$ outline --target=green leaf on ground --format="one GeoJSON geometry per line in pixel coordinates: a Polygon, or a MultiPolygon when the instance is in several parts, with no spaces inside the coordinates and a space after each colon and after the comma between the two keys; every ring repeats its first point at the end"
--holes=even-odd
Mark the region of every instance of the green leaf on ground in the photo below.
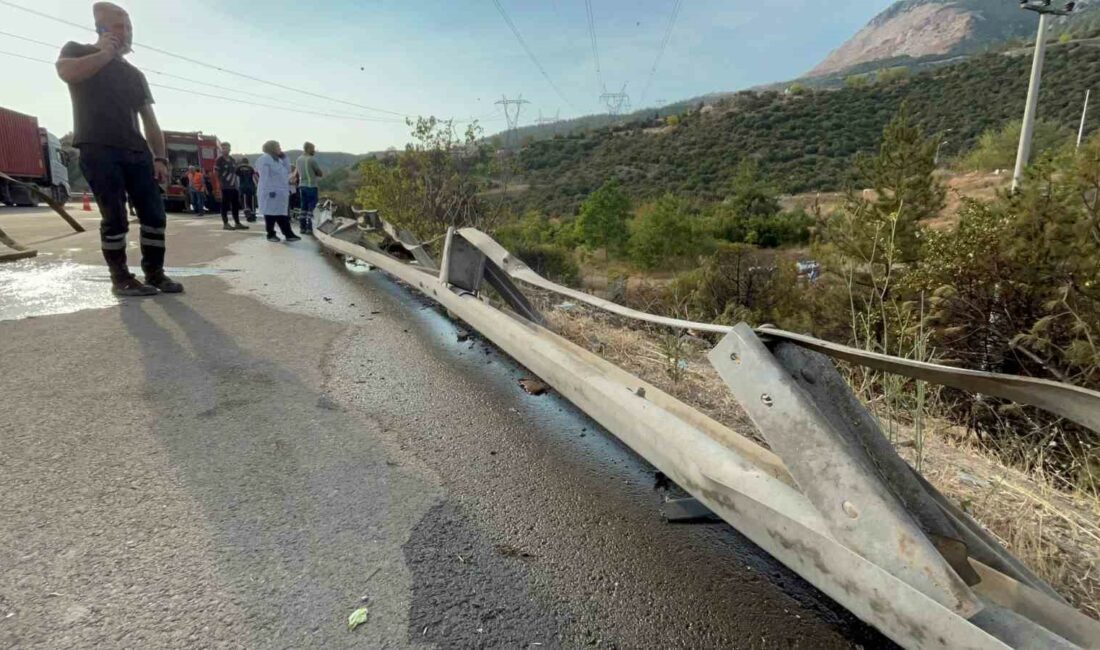
{"type": "Polygon", "coordinates": [[[354,631],[359,626],[367,622],[368,616],[368,608],[363,607],[354,611],[349,615],[348,624],[349,631],[354,631]]]}

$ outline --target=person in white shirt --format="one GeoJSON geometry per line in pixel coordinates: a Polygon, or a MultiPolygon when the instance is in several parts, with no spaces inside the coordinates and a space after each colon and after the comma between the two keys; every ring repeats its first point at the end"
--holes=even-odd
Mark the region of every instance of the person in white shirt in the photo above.
{"type": "Polygon", "coordinates": [[[300,237],[296,236],[291,227],[289,212],[291,166],[279,143],[273,140],[262,145],[264,154],[260,156],[255,165],[259,180],[257,188],[258,210],[264,217],[268,241],[275,242],[280,241],[275,229],[276,224],[288,242],[300,241],[300,237]]]}

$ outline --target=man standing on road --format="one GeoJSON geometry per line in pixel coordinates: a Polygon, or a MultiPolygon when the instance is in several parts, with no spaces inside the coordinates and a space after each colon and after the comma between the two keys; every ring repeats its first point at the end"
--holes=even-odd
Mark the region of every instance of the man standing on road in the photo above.
{"type": "Polygon", "coordinates": [[[239,217],[240,207],[239,178],[237,172],[237,162],[230,156],[231,150],[231,143],[223,142],[220,146],[221,154],[215,163],[215,172],[221,188],[222,197],[221,202],[221,214],[224,230],[249,230],[248,226],[242,224],[239,217]],[[229,225],[228,214],[231,209],[235,225],[229,225]]]}
{"type": "Polygon", "coordinates": [[[80,166],[96,198],[102,219],[100,228],[102,252],[110,272],[114,294],[124,296],[143,296],[182,292],[183,287],[164,274],[166,216],[159,185],[167,182],[169,173],[164,137],[153,109],[153,99],[144,75],[122,58],[131,51],[133,29],[128,13],[116,5],[106,2],[93,4],[93,14],[99,39],[95,45],[68,43],[63,47],[56,65],[59,77],[69,85],[74,115],[74,146],[80,150],[80,166]],[[126,195],[134,203],[140,224],[141,265],[145,278],[145,284],[129,272],[126,255],[126,238],[129,228],[126,206],[126,195]],[[144,126],[145,138],[139,128],[139,116],[144,126]]]}
{"type": "Polygon", "coordinates": [[[237,173],[239,180],[239,190],[241,198],[241,202],[246,216],[247,221],[251,223],[256,221],[256,171],[251,164],[247,157],[241,157],[239,164],[237,166],[237,173]]]}
{"type": "Polygon", "coordinates": [[[305,234],[313,234],[313,214],[319,199],[318,179],[323,178],[323,172],[315,159],[315,147],[313,143],[306,142],[303,147],[304,152],[296,161],[296,169],[299,180],[300,206],[300,233],[305,234]]]}

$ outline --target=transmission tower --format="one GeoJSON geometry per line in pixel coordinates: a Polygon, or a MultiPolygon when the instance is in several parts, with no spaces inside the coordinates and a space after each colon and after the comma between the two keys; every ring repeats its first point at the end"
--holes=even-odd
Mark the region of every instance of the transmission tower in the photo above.
{"type": "Polygon", "coordinates": [[[540,108],[539,116],[535,122],[540,125],[548,125],[556,123],[560,121],[560,109],[556,112],[554,117],[544,117],[540,108]]]}
{"type": "Polygon", "coordinates": [[[556,111],[554,117],[544,117],[540,108],[539,115],[535,123],[540,126],[553,126],[552,133],[556,136],[558,127],[554,126],[560,122],[560,109],[556,111]]]}
{"type": "Polygon", "coordinates": [[[626,92],[626,85],[624,85],[621,91],[616,93],[611,93],[605,92],[600,95],[600,101],[604,103],[610,115],[617,116],[629,111],[631,106],[629,96],[626,92]]]}
{"type": "Polygon", "coordinates": [[[516,146],[518,124],[520,115],[523,105],[531,103],[520,96],[516,99],[510,99],[503,95],[501,100],[494,104],[502,106],[508,125],[508,136],[507,140],[510,140],[512,146],[516,146]]]}

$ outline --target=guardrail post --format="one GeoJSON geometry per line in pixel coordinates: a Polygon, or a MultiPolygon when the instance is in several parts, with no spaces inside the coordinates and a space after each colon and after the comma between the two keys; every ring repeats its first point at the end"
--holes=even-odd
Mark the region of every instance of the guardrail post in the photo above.
{"type": "Polygon", "coordinates": [[[442,283],[451,285],[474,294],[478,293],[484,276],[486,261],[485,255],[459,235],[453,227],[448,229],[440,272],[440,279],[442,283]]]}
{"type": "Polygon", "coordinates": [[[971,586],[980,580],[966,558],[973,557],[1021,582],[1060,600],[1059,595],[970,520],[903,460],[882,432],[875,418],[853,393],[830,359],[821,353],[809,350],[784,339],[769,340],[767,330],[763,330],[763,339],[778,362],[790,373],[793,380],[808,394],[837,431],[850,440],[871,460],[870,465],[886,488],[897,497],[957,573],[971,586]]]}
{"type": "Polygon", "coordinates": [[[969,619],[984,607],[957,573],[951,568],[902,503],[878,477],[870,457],[826,415],[812,396],[804,391],[747,324],[741,323],[713,349],[708,357],[774,451],[782,457],[791,474],[838,541],[961,616],[969,619]]]}

